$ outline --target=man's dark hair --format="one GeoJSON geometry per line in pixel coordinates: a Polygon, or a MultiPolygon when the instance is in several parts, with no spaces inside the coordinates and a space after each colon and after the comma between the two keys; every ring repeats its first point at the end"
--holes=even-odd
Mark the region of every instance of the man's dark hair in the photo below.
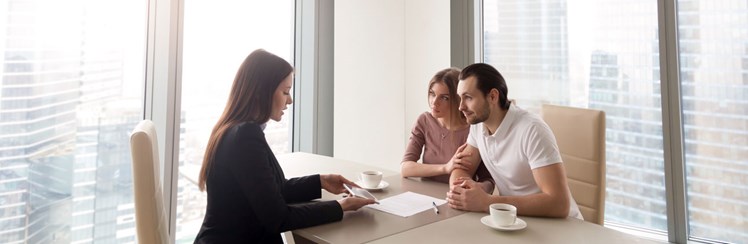
{"type": "Polygon", "coordinates": [[[464,80],[470,77],[475,77],[476,79],[478,89],[485,95],[489,94],[492,89],[497,89],[499,93],[499,106],[505,110],[509,108],[510,102],[507,97],[508,89],[504,78],[495,68],[490,65],[483,63],[476,63],[468,66],[463,69],[460,74],[459,79],[464,80]]]}

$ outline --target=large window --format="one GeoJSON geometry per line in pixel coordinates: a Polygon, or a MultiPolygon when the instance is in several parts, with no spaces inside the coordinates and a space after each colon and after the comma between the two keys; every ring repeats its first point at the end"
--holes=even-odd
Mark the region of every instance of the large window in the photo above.
{"type": "MultiPolygon", "coordinates": [[[[506,76],[510,97],[517,100],[519,106],[537,112],[542,103],[599,109],[606,112],[607,190],[605,216],[607,224],[618,224],[663,233],[668,230],[665,175],[663,143],[660,62],[661,56],[659,30],[666,27],[658,25],[658,0],[603,0],[593,1],[571,0],[485,0],[483,8],[484,20],[484,61],[493,65],[506,76]]],[[[683,145],[685,162],[671,162],[685,165],[687,206],[689,238],[734,242],[748,242],[748,186],[748,131],[748,28],[748,5],[747,1],[729,0],[714,1],[678,0],[677,4],[679,64],[680,79],[665,82],[680,82],[682,93],[669,95],[679,97],[682,107],[682,123],[668,126],[684,132],[682,141],[672,142],[674,147],[683,145]]]]}
{"type": "Polygon", "coordinates": [[[683,109],[682,114],[683,122],[689,228],[691,237],[741,243],[748,243],[748,2],[735,0],[708,1],[698,0],[678,0],[678,29],[679,33],[680,79],[683,109]]]}
{"type": "Polygon", "coordinates": [[[505,76],[509,89],[509,97],[517,100],[519,106],[537,112],[542,103],[599,109],[606,112],[607,190],[605,216],[607,221],[665,231],[667,227],[662,137],[657,18],[657,0],[616,0],[582,1],[545,0],[535,1],[513,0],[487,0],[484,4],[485,29],[484,33],[485,62],[492,64],[505,76]]]}
{"type": "MultiPolygon", "coordinates": [[[[224,109],[233,80],[240,64],[252,50],[261,48],[280,56],[293,64],[294,26],[294,1],[289,0],[277,1],[216,0],[186,0],[184,7],[184,42],[183,52],[181,118],[178,192],[177,197],[177,228],[176,239],[178,243],[191,243],[199,230],[204,215],[206,204],[206,194],[198,190],[196,183],[205,148],[212,129],[224,109]]],[[[291,125],[292,105],[279,123],[273,121],[269,122],[265,131],[266,137],[274,153],[278,154],[290,152],[291,125]]]]}
{"type": "Polygon", "coordinates": [[[0,136],[0,243],[112,243],[133,242],[135,238],[129,139],[129,133],[143,117],[143,95],[147,1],[117,0],[8,0],[0,2],[0,136]]]}

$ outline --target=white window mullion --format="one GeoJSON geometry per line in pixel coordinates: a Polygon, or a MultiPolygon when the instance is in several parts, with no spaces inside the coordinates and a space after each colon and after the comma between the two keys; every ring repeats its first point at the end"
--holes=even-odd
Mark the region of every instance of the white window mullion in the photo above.
{"type": "Polygon", "coordinates": [[[299,151],[331,156],[333,155],[333,64],[333,30],[334,2],[330,0],[316,0],[312,1],[296,0],[295,30],[295,73],[294,96],[295,100],[294,107],[293,126],[288,127],[292,130],[292,151],[297,152],[299,151]]]}
{"type": "Polygon", "coordinates": [[[677,8],[676,0],[658,0],[658,11],[660,66],[663,136],[664,163],[668,222],[668,242],[686,243],[688,239],[688,224],[686,204],[685,177],[683,134],[681,115],[681,94],[679,74],[677,28],[677,8]]]}
{"type": "Polygon", "coordinates": [[[154,0],[149,2],[146,77],[145,101],[144,118],[152,120],[156,126],[158,137],[159,158],[161,162],[162,181],[162,189],[164,197],[164,204],[168,209],[170,243],[174,242],[176,226],[176,195],[179,142],[180,114],[180,103],[181,99],[180,90],[181,48],[183,0],[154,0]]]}

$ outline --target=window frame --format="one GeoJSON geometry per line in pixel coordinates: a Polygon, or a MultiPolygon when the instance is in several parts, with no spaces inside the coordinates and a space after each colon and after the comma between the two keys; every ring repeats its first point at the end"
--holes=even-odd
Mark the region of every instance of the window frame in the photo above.
{"type": "Polygon", "coordinates": [[[181,89],[182,21],[184,0],[149,0],[148,5],[147,37],[146,52],[144,111],[143,118],[152,120],[157,131],[160,165],[162,169],[161,182],[163,198],[168,220],[168,228],[170,244],[175,242],[176,218],[176,197],[179,144],[179,134],[180,122],[177,118],[181,117],[181,89]]]}
{"type": "Polygon", "coordinates": [[[684,150],[682,115],[680,72],[677,12],[677,0],[658,0],[658,14],[660,62],[660,74],[663,139],[663,144],[667,210],[668,234],[668,241],[678,243],[685,243],[689,240],[687,202],[686,197],[686,188],[684,150]]]}
{"type": "Polygon", "coordinates": [[[295,76],[294,87],[294,106],[292,126],[292,152],[306,152],[329,156],[333,156],[333,126],[334,73],[334,0],[316,0],[310,1],[296,0],[294,59],[295,76]]]}

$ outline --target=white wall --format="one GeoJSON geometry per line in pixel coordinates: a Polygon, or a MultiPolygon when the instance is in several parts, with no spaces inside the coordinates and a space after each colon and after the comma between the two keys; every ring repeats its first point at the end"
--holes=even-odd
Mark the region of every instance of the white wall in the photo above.
{"type": "Polygon", "coordinates": [[[427,110],[426,87],[431,76],[439,70],[450,66],[450,49],[449,0],[347,0],[335,2],[334,71],[334,156],[340,158],[400,171],[399,166],[412,124],[419,114],[427,110]]]}
{"type": "Polygon", "coordinates": [[[450,67],[451,60],[450,53],[450,0],[405,0],[406,15],[405,20],[405,64],[406,68],[404,81],[405,89],[405,117],[403,145],[402,149],[403,153],[413,125],[420,114],[429,109],[427,98],[427,87],[430,80],[437,71],[450,67]]]}

